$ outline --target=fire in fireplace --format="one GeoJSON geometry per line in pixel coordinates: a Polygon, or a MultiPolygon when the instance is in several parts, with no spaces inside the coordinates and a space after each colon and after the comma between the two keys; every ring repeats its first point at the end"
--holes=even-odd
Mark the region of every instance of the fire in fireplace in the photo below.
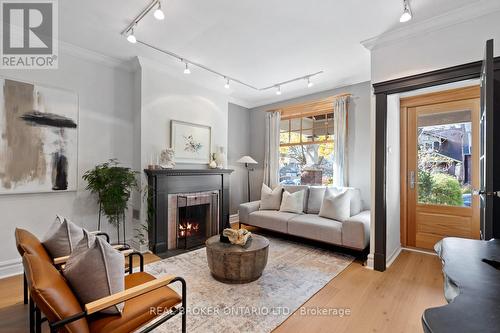
{"type": "Polygon", "coordinates": [[[217,223],[217,205],[218,195],[213,193],[199,195],[177,195],[177,249],[188,249],[202,245],[209,237],[213,235],[216,230],[214,227],[217,223]]]}

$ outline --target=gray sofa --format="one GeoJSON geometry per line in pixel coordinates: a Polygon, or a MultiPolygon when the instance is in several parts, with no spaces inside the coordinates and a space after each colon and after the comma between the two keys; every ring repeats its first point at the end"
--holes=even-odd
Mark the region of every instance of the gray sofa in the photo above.
{"type": "Polygon", "coordinates": [[[257,201],[241,204],[239,208],[239,220],[240,224],[250,225],[283,233],[357,250],[364,250],[368,245],[370,237],[370,210],[362,210],[362,203],[359,189],[351,188],[345,188],[350,193],[351,201],[351,216],[346,221],[342,222],[322,217],[318,215],[323,198],[321,192],[326,188],[322,187],[296,186],[285,186],[284,189],[292,193],[301,190],[305,190],[304,203],[304,210],[302,214],[298,214],[273,210],[260,210],[260,201],[257,201]]]}

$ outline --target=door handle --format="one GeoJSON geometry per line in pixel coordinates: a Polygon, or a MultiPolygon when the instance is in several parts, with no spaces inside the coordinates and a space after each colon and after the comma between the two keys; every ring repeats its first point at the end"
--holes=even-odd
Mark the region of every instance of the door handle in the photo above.
{"type": "Polygon", "coordinates": [[[415,177],[416,177],[415,171],[410,171],[409,176],[409,183],[410,189],[415,189],[415,186],[421,184],[421,182],[417,182],[415,177]]]}
{"type": "Polygon", "coordinates": [[[498,191],[488,192],[484,190],[480,190],[474,189],[472,192],[472,194],[477,196],[478,195],[495,196],[500,197],[500,191],[498,191]]]}
{"type": "Polygon", "coordinates": [[[414,189],[415,187],[415,171],[410,171],[409,184],[410,182],[410,189],[414,189]]]}

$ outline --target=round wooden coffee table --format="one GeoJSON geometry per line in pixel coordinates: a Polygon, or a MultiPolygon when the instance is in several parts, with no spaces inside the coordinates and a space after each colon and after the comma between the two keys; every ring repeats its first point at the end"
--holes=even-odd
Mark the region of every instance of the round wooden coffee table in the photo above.
{"type": "Polygon", "coordinates": [[[261,275],[267,263],[268,255],[269,241],[264,237],[258,235],[252,234],[250,238],[244,246],[230,244],[230,243],[221,243],[219,235],[213,236],[206,241],[206,248],[208,265],[212,275],[215,279],[221,282],[238,284],[247,283],[257,280],[261,275]]]}

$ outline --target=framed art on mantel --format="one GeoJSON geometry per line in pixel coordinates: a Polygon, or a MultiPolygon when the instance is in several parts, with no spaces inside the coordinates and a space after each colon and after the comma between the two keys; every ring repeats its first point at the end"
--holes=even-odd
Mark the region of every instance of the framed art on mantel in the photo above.
{"type": "Polygon", "coordinates": [[[43,86],[35,83],[17,81],[0,77],[0,194],[36,193],[73,191],[77,190],[78,109],[78,95],[73,92],[61,89],[43,86]]]}
{"type": "Polygon", "coordinates": [[[208,164],[210,160],[211,150],[211,127],[209,126],[202,125],[179,121],[171,120],[171,146],[175,152],[175,161],[179,163],[185,163],[208,164]]]}

